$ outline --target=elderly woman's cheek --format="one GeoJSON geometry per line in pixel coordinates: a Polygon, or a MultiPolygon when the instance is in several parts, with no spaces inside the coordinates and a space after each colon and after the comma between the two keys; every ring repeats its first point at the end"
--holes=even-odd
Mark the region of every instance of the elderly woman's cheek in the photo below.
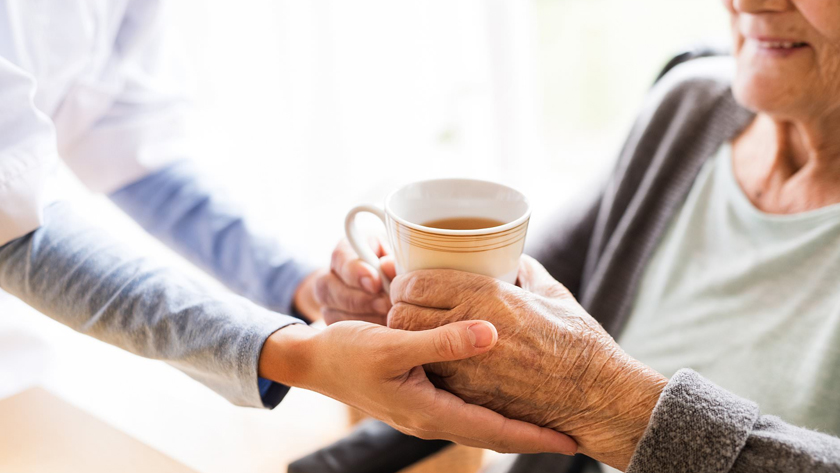
{"type": "Polygon", "coordinates": [[[840,43],[840,3],[835,0],[790,0],[793,1],[798,12],[811,27],[818,32],[824,38],[831,42],[840,43]]]}
{"type": "Polygon", "coordinates": [[[821,73],[821,79],[826,86],[825,98],[835,105],[840,106],[840,44],[833,44],[825,49],[820,60],[821,66],[819,69],[821,73]]]}

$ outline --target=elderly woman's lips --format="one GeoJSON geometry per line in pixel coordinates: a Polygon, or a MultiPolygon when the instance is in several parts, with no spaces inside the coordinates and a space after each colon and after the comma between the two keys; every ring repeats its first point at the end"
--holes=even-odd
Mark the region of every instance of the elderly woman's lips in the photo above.
{"type": "Polygon", "coordinates": [[[791,49],[805,47],[807,46],[807,43],[801,42],[792,42],[770,41],[759,41],[759,47],[766,49],[791,49]]]}
{"type": "Polygon", "coordinates": [[[808,43],[796,41],[779,39],[751,39],[749,41],[754,42],[759,53],[776,57],[786,57],[810,47],[808,43]]]}

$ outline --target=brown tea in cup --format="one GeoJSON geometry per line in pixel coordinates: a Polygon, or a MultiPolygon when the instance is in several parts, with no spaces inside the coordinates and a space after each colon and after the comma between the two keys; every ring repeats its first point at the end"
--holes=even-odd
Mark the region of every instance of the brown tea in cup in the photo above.
{"type": "Polygon", "coordinates": [[[479,217],[457,217],[455,218],[450,218],[438,219],[428,222],[422,224],[423,226],[432,228],[454,230],[474,230],[498,227],[506,223],[495,219],[479,217]]]}

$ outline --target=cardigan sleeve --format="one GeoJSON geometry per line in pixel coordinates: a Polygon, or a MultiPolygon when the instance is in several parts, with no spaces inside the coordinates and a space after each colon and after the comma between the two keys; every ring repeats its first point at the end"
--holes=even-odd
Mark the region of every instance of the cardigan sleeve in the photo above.
{"type": "Polygon", "coordinates": [[[840,439],[832,436],[790,425],[773,416],[761,416],[757,404],[734,395],[715,385],[691,370],[685,369],[678,372],[667,385],[654,410],[648,427],[635,452],[627,473],[668,472],[722,473],[791,473],[805,471],[817,473],[840,473],[840,439]]]}

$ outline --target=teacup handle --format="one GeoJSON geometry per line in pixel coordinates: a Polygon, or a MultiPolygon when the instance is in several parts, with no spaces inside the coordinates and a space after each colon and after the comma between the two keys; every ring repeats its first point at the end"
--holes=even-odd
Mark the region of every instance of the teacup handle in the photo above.
{"type": "Polygon", "coordinates": [[[368,212],[376,216],[387,226],[384,210],[372,205],[360,205],[350,210],[345,220],[345,232],[350,244],[363,261],[376,268],[382,281],[382,287],[386,293],[390,293],[390,282],[382,270],[378,257],[366,243],[364,239],[360,233],[356,224],[356,216],[360,213],[368,212]]]}

